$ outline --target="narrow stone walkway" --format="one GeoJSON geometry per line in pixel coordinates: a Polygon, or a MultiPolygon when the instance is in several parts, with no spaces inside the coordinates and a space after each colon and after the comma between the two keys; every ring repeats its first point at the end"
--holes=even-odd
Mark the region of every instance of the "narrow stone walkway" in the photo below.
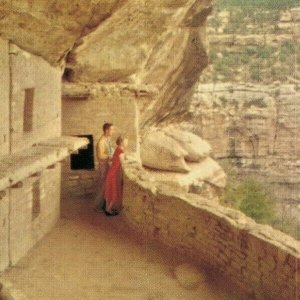
{"type": "Polygon", "coordinates": [[[15,266],[0,277],[0,281],[10,282],[14,288],[21,292],[31,300],[126,300],[177,300],[207,300],[237,299],[234,295],[224,291],[216,280],[209,279],[207,275],[203,274],[204,278],[196,289],[185,289],[179,283],[174,274],[174,268],[182,263],[187,263],[182,259],[152,243],[139,240],[137,236],[130,234],[126,229],[121,215],[110,219],[104,215],[93,212],[91,201],[77,199],[70,201],[64,201],[62,205],[62,218],[57,227],[47,236],[23,259],[15,266]]]}

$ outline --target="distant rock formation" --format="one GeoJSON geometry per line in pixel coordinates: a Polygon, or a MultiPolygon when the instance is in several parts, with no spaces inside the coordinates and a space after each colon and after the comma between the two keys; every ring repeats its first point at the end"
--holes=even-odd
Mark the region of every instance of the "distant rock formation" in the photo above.
{"type": "Polygon", "coordinates": [[[229,159],[236,164],[240,175],[252,176],[261,181],[273,191],[279,201],[279,210],[288,210],[290,216],[300,216],[300,191],[299,187],[300,179],[300,166],[298,142],[300,138],[300,122],[299,118],[300,112],[300,86],[293,84],[282,84],[278,83],[272,85],[223,83],[215,84],[199,84],[195,90],[189,110],[190,119],[176,126],[178,128],[192,132],[206,140],[212,147],[215,159],[229,159]]]}
{"type": "Polygon", "coordinates": [[[234,84],[229,83],[219,84],[212,84],[199,84],[193,96],[189,111],[191,118],[188,126],[183,126],[184,128],[192,131],[205,139],[212,145],[214,154],[219,157],[235,157],[254,158],[265,157],[271,155],[277,155],[295,157],[300,155],[299,149],[297,143],[299,137],[300,122],[298,117],[300,113],[300,106],[297,100],[300,96],[299,86],[295,85],[282,85],[278,84],[266,86],[251,84],[234,84]]]}

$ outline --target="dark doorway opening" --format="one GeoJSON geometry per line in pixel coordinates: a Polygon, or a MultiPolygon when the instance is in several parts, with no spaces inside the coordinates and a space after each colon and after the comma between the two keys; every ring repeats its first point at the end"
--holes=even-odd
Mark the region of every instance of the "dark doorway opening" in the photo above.
{"type": "Polygon", "coordinates": [[[83,137],[88,139],[89,143],[87,147],[83,149],[79,149],[77,154],[71,154],[71,169],[74,170],[93,170],[95,166],[94,163],[94,147],[93,136],[91,135],[79,135],[76,137],[83,137]]]}

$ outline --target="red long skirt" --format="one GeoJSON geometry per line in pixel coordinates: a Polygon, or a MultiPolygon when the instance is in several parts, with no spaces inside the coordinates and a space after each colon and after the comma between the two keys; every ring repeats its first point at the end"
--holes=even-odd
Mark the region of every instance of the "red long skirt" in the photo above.
{"type": "Polygon", "coordinates": [[[114,153],[112,160],[112,164],[109,170],[108,171],[105,182],[104,190],[104,194],[106,202],[106,210],[108,211],[112,211],[112,209],[119,210],[121,209],[122,205],[122,174],[120,156],[123,152],[123,150],[119,147],[117,147],[114,153]]]}

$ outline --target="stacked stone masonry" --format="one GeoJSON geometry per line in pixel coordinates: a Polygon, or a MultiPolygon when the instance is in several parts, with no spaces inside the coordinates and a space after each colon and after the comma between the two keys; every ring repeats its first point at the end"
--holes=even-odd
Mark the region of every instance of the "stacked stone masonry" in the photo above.
{"type": "Polygon", "coordinates": [[[0,272],[15,264],[46,234],[53,228],[60,216],[60,195],[61,169],[60,162],[67,157],[70,153],[87,144],[87,140],[68,137],[61,137],[61,68],[53,67],[41,58],[24,51],[9,41],[0,39],[0,54],[1,82],[0,107],[1,111],[0,122],[0,272]]]}
{"type": "Polygon", "coordinates": [[[201,265],[214,269],[230,282],[238,286],[249,299],[299,299],[300,295],[299,287],[300,247],[299,242],[284,234],[271,228],[270,226],[257,224],[251,219],[237,211],[211,203],[200,197],[189,194],[179,194],[175,195],[173,191],[163,186],[158,186],[145,179],[144,172],[139,163],[132,158],[128,158],[123,162],[125,183],[124,188],[124,197],[125,213],[129,224],[149,239],[153,239],[172,247],[181,252],[188,255],[201,265]]]}

